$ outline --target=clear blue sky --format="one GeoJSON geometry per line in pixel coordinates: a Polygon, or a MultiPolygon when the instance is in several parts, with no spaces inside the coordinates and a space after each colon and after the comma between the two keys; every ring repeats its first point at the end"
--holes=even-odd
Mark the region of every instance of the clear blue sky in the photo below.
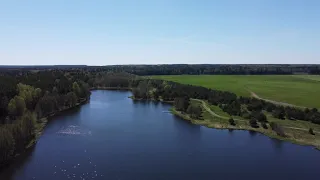
{"type": "Polygon", "coordinates": [[[194,64],[199,63],[222,64],[245,63],[320,63],[320,0],[314,0],[112,0],[0,0],[0,65],[36,65],[69,64],[104,65],[113,64],[148,64],[181,63],[194,64]]]}

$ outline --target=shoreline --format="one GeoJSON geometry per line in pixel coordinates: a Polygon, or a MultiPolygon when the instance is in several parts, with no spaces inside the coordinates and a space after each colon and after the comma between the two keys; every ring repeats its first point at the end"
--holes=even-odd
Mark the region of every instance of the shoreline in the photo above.
{"type": "Polygon", "coordinates": [[[21,152],[14,154],[12,158],[6,164],[1,167],[0,166],[0,171],[1,171],[6,168],[3,168],[8,165],[17,158],[21,155],[28,151],[29,149],[34,147],[37,143],[43,132],[46,126],[49,121],[49,118],[51,118],[64,112],[80,106],[86,103],[91,99],[89,98],[86,99],[82,100],[78,103],[75,104],[75,106],[64,108],[56,112],[54,112],[48,115],[36,120],[39,121],[39,120],[42,122],[37,122],[37,126],[35,130],[35,137],[32,139],[30,141],[21,152]]]}
{"type": "Polygon", "coordinates": [[[193,119],[188,116],[188,114],[184,114],[174,109],[176,108],[172,107],[170,110],[170,111],[172,114],[192,123],[192,124],[204,126],[208,128],[218,129],[225,130],[237,130],[248,131],[252,131],[263,134],[264,135],[270,138],[280,140],[286,142],[290,142],[290,143],[299,145],[304,146],[310,146],[315,149],[320,151],[320,146],[315,145],[307,142],[297,140],[297,139],[285,137],[282,137],[278,135],[271,130],[273,132],[267,131],[269,130],[259,128],[255,128],[248,126],[239,127],[230,125],[229,124],[225,126],[224,124],[218,122],[213,124],[205,120],[199,120],[193,119]]]}
{"type": "Polygon", "coordinates": [[[165,103],[172,104],[175,102],[173,101],[166,101],[162,99],[156,100],[158,99],[152,99],[154,98],[150,99],[136,98],[133,96],[129,96],[128,98],[132,99],[134,101],[151,101],[165,103]]]}
{"type": "Polygon", "coordinates": [[[47,124],[49,120],[48,118],[51,118],[60,114],[68,110],[70,110],[74,108],[78,107],[88,102],[90,98],[88,98],[83,100],[78,103],[75,104],[75,106],[71,106],[71,107],[64,108],[56,112],[54,112],[48,115],[47,116],[40,119],[42,122],[38,124],[42,127],[40,127],[37,129],[36,130],[36,134],[34,139],[30,141],[33,141],[33,143],[31,142],[26,146],[26,150],[27,149],[35,145],[42,134],[43,131],[47,124]]]}
{"type": "Polygon", "coordinates": [[[89,89],[91,90],[89,91],[98,90],[120,90],[131,91],[132,89],[133,88],[125,87],[94,87],[89,89]]]}

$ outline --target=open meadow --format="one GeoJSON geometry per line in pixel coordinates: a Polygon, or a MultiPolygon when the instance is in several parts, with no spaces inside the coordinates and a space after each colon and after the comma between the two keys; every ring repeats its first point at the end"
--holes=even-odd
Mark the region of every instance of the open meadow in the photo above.
{"type": "Polygon", "coordinates": [[[161,79],[186,84],[196,85],[219,90],[228,91],[235,93],[240,96],[258,96],[258,97],[270,100],[287,103],[299,106],[308,107],[313,107],[320,108],[320,76],[302,75],[162,75],[160,76],[152,76],[152,78],[157,79],[161,79]]]}

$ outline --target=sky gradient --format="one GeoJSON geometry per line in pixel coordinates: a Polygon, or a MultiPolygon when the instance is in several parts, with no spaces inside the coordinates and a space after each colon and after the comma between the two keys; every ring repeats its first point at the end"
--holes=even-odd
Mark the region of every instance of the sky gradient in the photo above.
{"type": "Polygon", "coordinates": [[[93,1],[83,0],[0,0],[0,65],[43,65],[66,64],[102,65],[119,64],[228,64],[286,64],[320,64],[320,0],[314,0],[157,0],[97,0],[93,1]]]}

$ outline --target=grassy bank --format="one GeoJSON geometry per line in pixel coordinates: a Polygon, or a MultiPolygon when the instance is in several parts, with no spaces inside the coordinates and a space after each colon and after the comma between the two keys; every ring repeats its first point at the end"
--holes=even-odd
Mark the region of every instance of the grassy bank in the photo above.
{"type": "MultiPolygon", "coordinates": [[[[299,126],[291,126],[294,124],[288,120],[284,120],[270,119],[269,122],[276,122],[282,126],[287,137],[278,136],[277,133],[272,130],[269,124],[267,124],[268,130],[263,128],[258,122],[259,128],[255,128],[251,127],[248,120],[240,119],[234,119],[236,124],[237,125],[230,125],[227,118],[221,118],[214,116],[210,113],[204,108],[202,106],[202,120],[196,119],[191,118],[188,114],[178,111],[173,108],[171,110],[172,114],[176,115],[195,124],[205,126],[209,128],[223,129],[244,130],[253,131],[261,133],[269,137],[301,145],[309,145],[314,147],[320,150],[320,135],[317,130],[314,136],[308,133],[307,129],[302,130],[300,129],[285,128],[288,127],[298,127],[296,128],[306,127],[308,122],[298,122],[299,126]]],[[[190,103],[201,103],[198,101],[194,101],[194,100],[190,103]]],[[[314,129],[318,130],[320,127],[319,125],[315,125],[318,126],[314,129]]],[[[219,113],[222,115],[219,111],[215,113],[219,113]]],[[[214,107],[217,109],[218,107],[214,107]]]]}
{"type": "Polygon", "coordinates": [[[299,106],[320,108],[320,101],[315,101],[315,98],[319,98],[320,86],[320,82],[316,80],[318,80],[320,76],[290,75],[166,75],[162,76],[152,76],[152,78],[157,79],[161,79],[180,83],[185,84],[189,84],[199,86],[236,93],[239,96],[252,96],[252,93],[262,98],[282,102],[293,104],[299,106]]]}

